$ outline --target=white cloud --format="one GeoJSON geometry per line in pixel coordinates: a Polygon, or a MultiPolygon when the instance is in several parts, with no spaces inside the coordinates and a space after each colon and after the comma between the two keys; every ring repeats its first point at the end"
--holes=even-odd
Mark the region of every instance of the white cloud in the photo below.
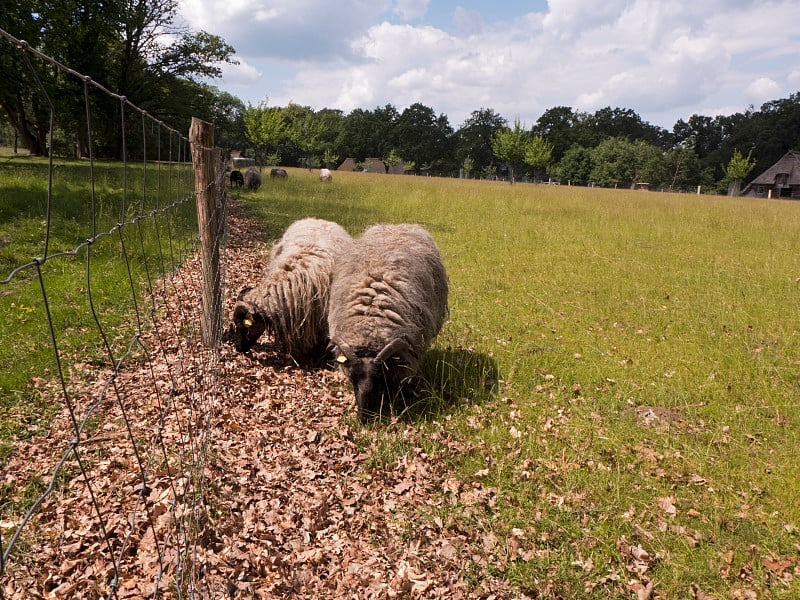
{"type": "Polygon", "coordinates": [[[225,82],[234,85],[246,85],[258,81],[262,74],[257,68],[247,63],[247,62],[239,58],[239,64],[236,65],[225,63],[221,65],[222,75],[225,82]]]}
{"type": "Polygon", "coordinates": [[[767,77],[761,77],[751,82],[747,87],[743,95],[743,99],[757,107],[768,101],[779,98],[781,93],[780,86],[773,80],[767,77]]]}
{"type": "Polygon", "coordinates": [[[547,9],[491,23],[478,11],[457,7],[450,14],[454,31],[445,31],[426,23],[429,0],[274,0],[182,0],[183,11],[193,14],[193,25],[223,36],[246,61],[240,81],[264,74],[251,84],[256,98],[270,88],[271,104],[291,100],[317,108],[372,108],[390,103],[400,109],[419,101],[448,116],[455,127],[478,108],[492,108],[510,120],[517,118],[531,124],[548,108],[562,104],[589,111],[609,105],[632,109],[651,122],[670,128],[676,119],[703,112],[703,107],[740,107],[780,97],[781,84],[796,87],[800,82],[796,59],[800,52],[800,42],[789,27],[775,27],[776,23],[800,22],[800,3],[795,0],[671,0],[610,0],[587,11],[584,0],[549,0],[547,9]]]}
{"type": "Polygon", "coordinates": [[[404,20],[409,21],[422,18],[426,14],[429,0],[395,0],[395,5],[392,12],[404,20]]]}

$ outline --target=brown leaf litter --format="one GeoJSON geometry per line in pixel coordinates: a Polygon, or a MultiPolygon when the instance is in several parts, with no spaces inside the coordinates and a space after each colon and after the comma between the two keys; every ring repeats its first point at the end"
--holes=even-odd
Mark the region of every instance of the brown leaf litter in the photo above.
{"type": "MultiPolygon", "coordinates": [[[[436,515],[438,507],[454,498],[490,508],[497,492],[476,482],[465,484],[451,478],[442,464],[413,445],[414,424],[395,421],[365,433],[354,416],[354,399],[345,378],[331,368],[307,369],[293,364],[265,337],[249,353],[237,354],[226,334],[222,345],[212,422],[191,423],[189,405],[159,424],[162,403],[181,399],[200,376],[200,362],[211,360],[200,351],[179,368],[152,367],[145,361],[133,361],[116,380],[135,439],[155,440],[153,446],[137,448],[152,488],[142,494],[135,487],[141,470],[120,415],[114,412],[115,389],[102,390],[109,374],[82,370],[76,400],[80,415],[104,392],[106,396],[93,414],[100,424],[80,445],[91,485],[87,487],[75,461],[65,472],[62,491],[48,497],[13,554],[0,583],[6,598],[115,598],[151,597],[162,598],[187,597],[215,599],[254,598],[525,598],[501,576],[505,566],[496,558],[507,553],[526,556],[524,535],[519,530],[506,542],[450,518],[444,522],[436,515]],[[202,435],[192,438],[189,425],[208,426],[209,445],[204,481],[205,512],[196,547],[184,556],[172,536],[182,509],[174,509],[176,489],[189,489],[189,482],[170,479],[177,456],[160,457],[160,440],[172,451],[202,452],[202,435]],[[377,439],[389,429],[407,432],[413,448],[394,465],[376,467],[357,440],[363,434],[377,439]],[[137,508],[148,516],[131,530],[130,516],[137,508]],[[110,586],[119,553],[123,555],[115,593],[110,586]],[[104,518],[105,534],[99,525],[93,498],[104,518]],[[194,572],[193,585],[177,575],[194,572]]],[[[225,320],[227,324],[238,290],[259,280],[269,251],[259,232],[232,200],[226,261],[225,320]]],[[[5,465],[9,485],[47,474],[38,472],[68,448],[72,429],[66,412],[57,416],[48,436],[19,442],[15,454],[5,465]]],[[[189,261],[178,275],[177,296],[168,299],[176,314],[164,316],[164,338],[143,343],[161,344],[177,356],[185,349],[176,317],[196,306],[197,261],[189,261]]]]}

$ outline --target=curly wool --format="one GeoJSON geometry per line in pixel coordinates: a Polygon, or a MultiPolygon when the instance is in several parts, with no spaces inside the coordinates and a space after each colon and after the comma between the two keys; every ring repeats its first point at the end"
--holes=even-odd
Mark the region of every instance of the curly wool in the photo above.
{"type": "Polygon", "coordinates": [[[297,359],[304,359],[327,345],[328,337],[327,314],[332,273],[337,260],[352,245],[352,239],[342,227],[333,222],[312,218],[294,222],[272,249],[270,259],[264,279],[258,286],[243,293],[239,300],[253,305],[266,322],[267,328],[283,349],[297,359]]]}
{"type": "Polygon", "coordinates": [[[422,358],[445,321],[448,310],[448,281],[443,261],[434,240],[422,226],[410,224],[390,225],[382,224],[369,228],[353,244],[351,252],[337,264],[331,287],[328,321],[330,336],[340,364],[353,381],[359,406],[359,418],[363,421],[384,394],[392,394],[392,387],[417,373],[422,358]]]}

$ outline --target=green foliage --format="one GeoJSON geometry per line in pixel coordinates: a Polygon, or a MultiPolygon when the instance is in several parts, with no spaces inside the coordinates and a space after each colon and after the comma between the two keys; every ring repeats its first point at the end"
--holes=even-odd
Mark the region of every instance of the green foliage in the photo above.
{"type": "Polygon", "coordinates": [[[531,138],[526,149],[524,157],[525,163],[536,169],[544,169],[549,165],[552,155],[553,145],[539,136],[531,136],[531,138]]]}
{"type": "MultiPolygon", "coordinates": [[[[192,116],[209,118],[215,96],[201,80],[220,76],[220,64],[235,63],[234,50],[219,37],[202,31],[195,32],[177,24],[178,0],[143,0],[134,3],[75,0],[48,2],[37,0],[20,4],[1,0],[0,11],[4,16],[4,28],[40,51],[116,93],[178,130],[187,131],[192,116]]],[[[32,154],[43,155],[49,152],[68,155],[75,147],[79,156],[88,155],[83,81],[65,73],[34,57],[30,57],[57,115],[55,136],[60,144],[48,149],[50,118],[48,103],[19,51],[3,38],[0,42],[0,68],[10,76],[0,80],[0,104],[18,133],[20,141],[32,154]]],[[[119,156],[121,150],[118,102],[92,88],[94,156],[119,156]]]]}
{"type": "Polygon", "coordinates": [[[563,183],[570,183],[578,185],[587,185],[592,182],[591,176],[594,169],[593,150],[576,144],[569,148],[563,155],[560,161],[551,168],[551,172],[555,179],[563,183]]]}
{"type": "Polygon", "coordinates": [[[462,163],[462,167],[467,177],[474,171],[475,167],[475,161],[470,157],[472,156],[468,156],[464,158],[462,163]]]}
{"type": "MultiPolygon", "coordinates": [[[[473,165],[468,171],[486,172],[488,167],[494,163],[494,154],[492,143],[496,133],[507,125],[507,120],[491,109],[481,109],[472,113],[455,134],[455,158],[464,169],[464,161],[468,158],[473,161],[473,165]]],[[[489,172],[493,174],[493,170],[489,172]]]]}
{"type": "Polygon", "coordinates": [[[656,185],[662,183],[666,177],[665,165],[661,151],[657,148],[640,140],[632,142],[625,138],[608,138],[599,144],[592,152],[592,160],[594,165],[590,177],[601,186],[612,187],[629,187],[635,183],[642,182],[656,185]]]}
{"type": "Polygon", "coordinates": [[[444,164],[445,157],[449,157],[448,151],[452,130],[446,116],[442,115],[437,117],[432,109],[416,102],[404,110],[398,118],[395,127],[397,145],[396,150],[404,159],[417,165],[427,165],[430,170],[439,170],[444,164]]]}
{"type": "Polygon", "coordinates": [[[501,161],[505,162],[509,165],[511,183],[514,183],[516,173],[524,163],[530,140],[530,135],[524,129],[519,120],[515,120],[513,129],[506,127],[498,131],[494,137],[492,145],[495,156],[501,161]]]}
{"type": "Polygon", "coordinates": [[[268,153],[275,150],[287,131],[282,109],[275,107],[260,106],[256,107],[248,104],[243,115],[243,121],[247,138],[255,150],[257,162],[262,163],[268,153]]]}
{"type": "Polygon", "coordinates": [[[740,180],[744,180],[750,173],[754,169],[756,162],[752,157],[752,149],[745,158],[738,149],[734,149],[733,156],[725,169],[725,173],[728,180],[733,181],[740,180]]]}

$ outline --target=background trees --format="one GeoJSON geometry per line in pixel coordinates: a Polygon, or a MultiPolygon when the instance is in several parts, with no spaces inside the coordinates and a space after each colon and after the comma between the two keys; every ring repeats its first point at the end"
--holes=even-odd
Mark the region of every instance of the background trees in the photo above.
{"type": "MultiPolygon", "coordinates": [[[[187,129],[192,116],[209,119],[220,114],[216,108],[220,94],[201,81],[219,76],[221,63],[234,61],[234,50],[219,37],[201,31],[197,32],[176,25],[178,0],[65,0],[58,2],[35,0],[23,3],[0,0],[0,12],[4,17],[3,28],[47,55],[81,73],[175,127],[187,129]]],[[[48,153],[49,109],[21,53],[13,50],[4,38],[0,44],[0,67],[5,75],[0,82],[0,105],[25,146],[33,154],[48,153]]],[[[53,76],[41,78],[58,117],[55,152],[86,154],[84,89],[81,82],[49,67],[37,58],[29,57],[36,71],[53,76]]],[[[94,140],[99,155],[118,156],[121,150],[119,124],[121,120],[119,103],[106,96],[96,95],[92,97],[94,140]]],[[[137,129],[131,122],[131,133],[137,129]]]]}
{"type": "MultiPolygon", "coordinates": [[[[649,124],[630,108],[605,107],[593,112],[574,111],[569,105],[547,108],[529,131],[517,123],[511,128],[505,118],[487,106],[474,111],[455,131],[446,116],[418,102],[400,111],[393,104],[349,112],[291,104],[285,107],[245,106],[239,99],[206,83],[220,75],[223,63],[234,62],[234,50],[220,38],[202,31],[191,31],[177,24],[177,0],[30,0],[25,3],[0,0],[3,28],[30,45],[97,82],[175,128],[187,130],[192,115],[214,123],[218,143],[226,149],[248,152],[263,163],[269,155],[287,165],[335,166],[350,156],[358,163],[374,157],[394,164],[401,160],[432,175],[456,176],[463,170],[480,177],[500,174],[548,176],[564,183],[624,186],[645,181],[655,189],[696,189],[726,192],[731,162],[738,150],[764,169],[778,160],[787,150],[800,148],[800,92],[730,115],[706,116],[697,114],[677,121],[671,131],[649,124]]],[[[52,149],[48,147],[50,123],[48,105],[23,56],[2,37],[0,47],[0,93],[0,134],[7,144],[17,143],[36,155],[52,152],[84,156],[88,153],[83,83],[60,73],[32,55],[27,55],[41,79],[57,115],[52,149]]],[[[119,100],[101,94],[91,95],[93,152],[98,156],[120,157],[122,110],[119,100]]],[[[126,121],[129,154],[143,134],[135,118],[126,121]]],[[[752,170],[741,181],[756,174],[752,170]]]]}

